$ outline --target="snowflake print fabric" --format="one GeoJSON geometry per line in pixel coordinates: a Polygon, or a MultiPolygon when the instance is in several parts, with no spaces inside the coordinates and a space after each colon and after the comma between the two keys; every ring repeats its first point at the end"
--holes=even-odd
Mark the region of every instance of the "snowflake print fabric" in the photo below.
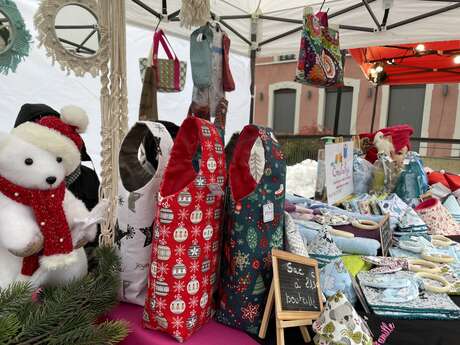
{"type": "Polygon", "coordinates": [[[236,145],[230,169],[229,183],[231,192],[230,201],[227,206],[223,238],[223,254],[221,260],[221,279],[219,289],[219,301],[216,319],[223,324],[257,334],[259,329],[266,299],[272,278],[271,257],[271,248],[283,248],[284,231],[284,193],[286,166],[279,145],[270,129],[252,125],[248,125],[243,130],[236,145]],[[264,206],[273,204],[273,213],[264,218],[264,206]]]}
{"type": "Polygon", "coordinates": [[[217,263],[223,202],[223,196],[212,191],[217,187],[225,191],[225,165],[218,167],[215,163],[221,160],[225,161],[222,150],[215,150],[223,145],[216,128],[208,121],[195,117],[189,117],[183,123],[175,141],[159,194],[159,202],[154,225],[151,262],[149,280],[149,288],[144,310],[144,325],[148,328],[162,331],[171,335],[181,342],[186,340],[210,319],[212,307],[212,292],[217,279],[217,263]],[[199,171],[195,171],[192,161],[198,147],[201,151],[201,157],[199,171]]]}

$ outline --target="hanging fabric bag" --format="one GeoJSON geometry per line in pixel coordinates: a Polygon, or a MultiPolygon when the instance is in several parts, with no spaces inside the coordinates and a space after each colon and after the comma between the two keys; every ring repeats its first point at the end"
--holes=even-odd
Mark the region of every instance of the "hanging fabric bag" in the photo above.
{"type": "Polygon", "coordinates": [[[230,67],[230,60],[229,62],[230,50],[231,41],[230,39],[226,33],[225,32],[222,39],[223,53],[223,87],[225,92],[231,92],[235,90],[235,83],[230,67]]]}
{"type": "Polygon", "coordinates": [[[149,58],[143,58],[139,59],[140,68],[142,83],[142,89],[139,110],[139,115],[138,117],[140,121],[157,121],[159,117],[158,116],[157,93],[157,82],[156,69],[152,66],[153,52],[153,42],[149,54],[149,58]]]}
{"type": "Polygon", "coordinates": [[[217,267],[219,243],[219,232],[222,217],[223,193],[225,189],[225,160],[222,141],[216,127],[206,120],[191,115],[184,121],[176,137],[160,190],[158,209],[156,213],[149,280],[149,288],[145,305],[144,324],[147,328],[163,331],[173,336],[180,342],[185,341],[210,319],[212,307],[212,292],[217,280],[217,267]],[[198,169],[193,168],[192,161],[198,147],[202,151],[198,169]]]}
{"type": "Polygon", "coordinates": [[[143,305],[145,301],[153,232],[153,222],[157,205],[157,196],[161,181],[173,144],[171,136],[162,124],[148,121],[138,121],[129,131],[123,141],[120,149],[119,158],[120,173],[116,230],[116,242],[121,263],[121,274],[122,287],[120,295],[122,301],[143,305]],[[138,153],[145,137],[150,134],[156,139],[157,163],[155,169],[139,160],[138,153]]]}
{"type": "Polygon", "coordinates": [[[152,66],[156,69],[157,81],[157,88],[159,92],[179,92],[183,90],[185,85],[187,67],[186,62],[179,61],[163,31],[160,29],[154,34],[153,53],[152,66]],[[160,43],[163,48],[168,58],[166,59],[162,59],[158,58],[159,47],[160,43]]]}
{"type": "Polygon", "coordinates": [[[321,12],[314,15],[312,7],[306,7],[304,13],[304,19],[298,63],[295,80],[300,83],[317,86],[325,87],[343,84],[344,64],[343,56],[339,46],[339,32],[328,25],[327,13],[321,12]]]}
{"type": "Polygon", "coordinates": [[[195,30],[192,34],[190,40],[190,56],[192,71],[192,75],[194,86],[198,88],[208,88],[211,84],[212,60],[213,32],[208,24],[195,30]]]}
{"type": "MultiPolygon", "coordinates": [[[[193,91],[192,100],[201,106],[209,106],[210,115],[213,119],[216,115],[216,111],[219,103],[225,96],[223,81],[223,69],[224,59],[223,38],[225,34],[218,24],[213,25],[209,24],[205,27],[208,27],[212,34],[211,38],[211,57],[209,86],[202,86],[195,84],[193,91]]],[[[192,70],[193,72],[194,65],[192,65],[192,70]]]]}

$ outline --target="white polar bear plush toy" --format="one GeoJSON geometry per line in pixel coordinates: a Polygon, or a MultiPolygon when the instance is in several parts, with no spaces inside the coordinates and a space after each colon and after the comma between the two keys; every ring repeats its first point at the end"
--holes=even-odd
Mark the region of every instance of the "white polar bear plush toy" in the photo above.
{"type": "MultiPolygon", "coordinates": [[[[54,117],[44,117],[36,123],[30,122],[25,123],[12,130],[11,134],[0,134],[0,289],[6,288],[13,281],[28,281],[35,287],[46,285],[60,285],[87,274],[87,258],[82,245],[96,236],[98,219],[94,221],[95,215],[90,213],[81,201],[74,197],[72,193],[65,188],[65,177],[74,171],[80,165],[80,151],[82,141],[78,133],[86,128],[87,122],[86,113],[78,108],[72,108],[70,112],[63,112],[61,119],[54,117]]],[[[94,212],[101,214],[107,205],[99,205],[94,212]]]]}

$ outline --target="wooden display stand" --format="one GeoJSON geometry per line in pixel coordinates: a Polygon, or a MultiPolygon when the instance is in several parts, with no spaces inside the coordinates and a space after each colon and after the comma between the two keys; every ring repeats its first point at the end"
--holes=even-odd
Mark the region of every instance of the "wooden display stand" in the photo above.
{"type": "Polygon", "coordinates": [[[270,289],[259,333],[259,337],[265,339],[270,317],[273,309],[275,303],[276,330],[277,338],[277,345],[285,345],[284,334],[284,328],[299,327],[305,343],[311,342],[311,338],[306,326],[311,325],[313,321],[319,317],[323,309],[319,279],[319,274],[317,261],[305,257],[274,249],[272,252],[273,270],[273,280],[270,289]]]}

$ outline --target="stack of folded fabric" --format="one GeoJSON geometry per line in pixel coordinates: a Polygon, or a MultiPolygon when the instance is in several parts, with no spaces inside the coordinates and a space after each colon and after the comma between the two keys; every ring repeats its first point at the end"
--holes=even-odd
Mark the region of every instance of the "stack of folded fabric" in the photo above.
{"type": "Polygon", "coordinates": [[[360,237],[374,239],[380,241],[379,223],[383,222],[384,216],[378,216],[370,214],[364,214],[347,211],[335,208],[317,208],[313,211],[317,216],[315,220],[323,224],[325,219],[326,223],[336,229],[350,233],[357,237],[360,237]],[[369,221],[369,223],[375,225],[370,229],[364,230],[360,224],[361,221],[369,221]]]}
{"type": "Polygon", "coordinates": [[[456,222],[460,224],[460,206],[457,200],[454,195],[449,195],[443,204],[446,208],[452,217],[456,222]]]}
{"type": "Polygon", "coordinates": [[[394,318],[409,319],[428,319],[449,320],[460,319],[460,308],[444,293],[436,293],[425,291],[419,291],[419,283],[413,272],[399,271],[399,272],[388,274],[381,274],[369,272],[359,272],[358,277],[359,283],[368,304],[375,314],[394,318]]]}
{"type": "MultiPolygon", "coordinates": [[[[377,255],[378,250],[380,247],[380,242],[376,240],[372,239],[356,237],[348,237],[332,236],[333,239],[338,248],[343,252],[348,254],[365,255],[377,255]]],[[[311,243],[316,237],[318,233],[322,226],[316,222],[310,221],[299,220],[294,218],[294,221],[297,225],[299,231],[305,243],[311,243]]]]}
{"type": "Polygon", "coordinates": [[[380,209],[382,210],[382,213],[390,215],[390,221],[396,228],[393,233],[396,238],[405,235],[422,235],[427,234],[428,228],[426,224],[416,212],[400,198],[395,194],[391,194],[384,200],[379,202],[380,209]]]}
{"type": "Polygon", "coordinates": [[[367,194],[356,195],[350,198],[343,203],[344,208],[348,211],[359,213],[365,215],[382,215],[381,211],[378,205],[378,202],[384,199],[388,195],[384,193],[384,194],[375,195],[371,195],[367,194]]]}

